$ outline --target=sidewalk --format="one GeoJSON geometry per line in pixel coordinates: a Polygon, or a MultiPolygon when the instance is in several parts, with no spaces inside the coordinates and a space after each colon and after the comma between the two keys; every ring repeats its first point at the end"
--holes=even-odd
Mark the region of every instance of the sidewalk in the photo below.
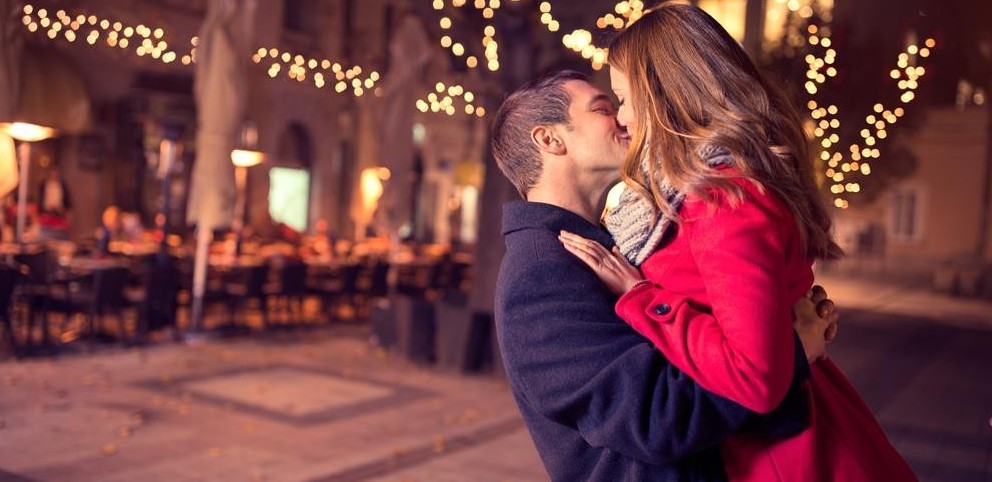
{"type": "Polygon", "coordinates": [[[858,310],[890,315],[900,315],[925,318],[947,325],[965,328],[992,330],[992,301],[959,297],[937,292],[927,287],[915,286],[911,283],[892,280],[881,280],[845,274],[825,273],[817,273],[815,283],[824,287],[828,292],[828,296],[835,301],[843,316],[844,310],[858,310]]]}
{"type": "MultiPolygon", "coordinates": [[[[492,375],[463,376],[413,364],[370,347],[367,325],[339,325],[335,327],[259,334],[235,339],[210,339],[191,345],[166,342],[136,349],[105,348],[46,359],[0,362],[0,481],[154,482],[159,481],[342,482],[539,482],[547,479],[505,381],[492,375]]],[[[992,441],[989,430],[992,387],[981,380],[992,359],[992,304],[946,296],[910,286],[826,274],[816,277],[845,313],[841,337],[831,352],[874,410],[897,446],[926,482],[986,480],[992,470],[992,441]]]]}
{"type": "Polygon", "coordinates": [[[421,481],[540,481],[546,478],[504,380],[489,376],[467,377],[415,366],[369,347],[364,326],[258,336],[236,340],[212,340],[193,346],[167,343],[142,349],[64,356],[51,360],[0,363],[0,480],[133,482],[138,481],[311,481],[344,482],[398,480],[421,481]]]}

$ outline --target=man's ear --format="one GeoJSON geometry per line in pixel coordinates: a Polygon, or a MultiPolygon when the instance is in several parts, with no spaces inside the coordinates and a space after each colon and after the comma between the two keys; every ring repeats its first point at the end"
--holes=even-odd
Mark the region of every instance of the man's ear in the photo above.
{"type": "Polygon", "coordinates": [[[537,126],[531,132],[531,136],[532,140],[542,152],[546,152],[551,154],[560,155],[566,152],[565,146],[563,141],[553,127],[547,126],[537,126]]]}

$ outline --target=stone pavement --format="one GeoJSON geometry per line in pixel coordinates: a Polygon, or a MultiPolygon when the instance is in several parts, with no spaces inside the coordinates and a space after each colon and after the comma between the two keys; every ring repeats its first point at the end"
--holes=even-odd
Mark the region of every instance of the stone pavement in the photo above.
{"type": "MultiPolygon", "coordinates": [[[[546,477],[504,381],[491,375],[463,376],[413,364],[368,346],[368,326],[340,325],[329,328],[269,333],[240,338],[208,340],[192,345],[163,342],[135,349],[97,349],[46,359],[0,361],[0,481],[277,481],[378,482],[543,481],[546,477]]],[[[831,355],[851,378],[880,419],[895,444],[925,482],[992,482],[992,380],[987,373],[992,364],[992,310],[989,305],[946,297],[903,286],[824,275],[818,278],[845,312],[840,339],[831,346],[831,355]]]]}
{"type": "Polygon", "coordinates": [[[121,349],[0,365],[0,480],[73,481],[324,481],[423,480],[538,481],[546,478],[503,380],[490,376],[462,376],[419,367],[369,348],[365,328],[355,327],[260,335],[236,340],[212,340],[194,346],[166,343],[139,349],[121,349]]]}
{"type": "Polygon", "coordinates": [[[826,272],[817,272],[816,283],[826,287],[830,297],[836,301],[841,310],[853,309],[863,311],[924,318],[939,323],[960,327],[992,330],[992,300],[959,297],[937,292],[913,282],[900,282],[899,280],[859,277],[849,274],[826,272]]]}

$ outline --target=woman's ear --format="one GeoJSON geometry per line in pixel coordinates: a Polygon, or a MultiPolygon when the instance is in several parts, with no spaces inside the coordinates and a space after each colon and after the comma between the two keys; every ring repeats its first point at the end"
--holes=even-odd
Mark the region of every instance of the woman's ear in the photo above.
{"type": "Polygon", "coordinates": [[[564,143],[557,133],[552,127],[546,126],[537,126],[531,132],[531,137],[536,146],[543,152],[556,155],[564,154],[566,151],[564,143]]]}

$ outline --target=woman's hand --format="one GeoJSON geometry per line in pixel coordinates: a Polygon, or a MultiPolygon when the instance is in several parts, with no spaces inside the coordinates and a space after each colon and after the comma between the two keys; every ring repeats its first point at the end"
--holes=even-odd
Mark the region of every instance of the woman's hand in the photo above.
{"type": "Polygon", "coordinates": [[[597,242],[566,231],[561,231],[559,237],[565,248],[587,264],[611,291],[619,295],[626,292],[639,282],[644,280],[643,276],[637,268],[630,264],[620,252],[618,248],[614,247],[612,252],[597,242]]]}
{"type": "Polygon", "coordinates": [[[809,363],[813,363],[827,356],[827,345],[837,337],[839,315],[835,308],[834,302],[828,298],[825,290],[818,285],[813,287],[807,295],[799,299],[793,306],[794,320],[794,327],[800,338],[809,363]]]}

